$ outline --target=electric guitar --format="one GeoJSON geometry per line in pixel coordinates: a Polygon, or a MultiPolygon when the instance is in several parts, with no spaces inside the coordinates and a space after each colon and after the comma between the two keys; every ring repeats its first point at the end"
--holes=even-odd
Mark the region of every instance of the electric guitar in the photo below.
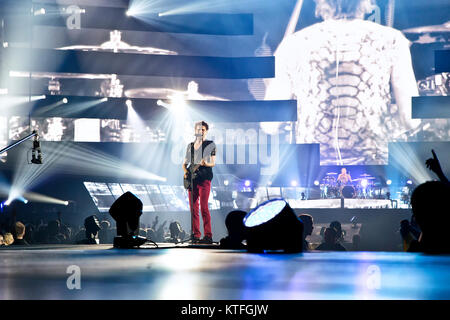
{"type": "Polygon", "coordinates": [[[192,188],[191,184],[191,180],[195,180],[199,175],[199,173],[197,172],[201,165],[202,164],[196,164],[195,166],[191,165],[187,168],[187,172],[184,178],[184,188],[188,190],[191,190],[192,188]]]}

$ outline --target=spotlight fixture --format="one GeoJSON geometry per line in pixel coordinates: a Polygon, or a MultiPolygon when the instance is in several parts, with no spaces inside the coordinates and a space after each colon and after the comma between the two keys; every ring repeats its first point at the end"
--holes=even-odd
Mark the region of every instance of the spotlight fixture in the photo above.
{"type": "Polygon", "coordinates": [[[41,15],[45,15],[46,13],[46,12],[45,8],[41,8],[41,9],[34,11],[34,15],[36,16],[41,15]]]}
{"type": "Polygon", "coordinates": [[[131,108],[132,106],[132,101],[129,99],[127,99],[125,103],[126,103],[127,107],[131,108]]]}
{"type": "Polygon", "coordinates": [[[291,182],[291,186],[294,187],[298,186],[296,185],[298,184],[296,180],[292,180],[291,182]]]}
{"type": "Polygon", "coordinates": [[[319,186],[319,184],[320,184],[318,180],[315,180],[314,183],[315,186],[319,186]]]}
{"type": "Polygon", "coordinates": [[[224,180],[223,182],[225,186],[228,186],[229,185],[229,181],[228,180],[224,180]]]}
{"type": "Polygon", "coordinates": [[[297,217],[294,211],[284,199],[279,198],[270,200],[263,203],[248,213],[243,220],[246,230],[248,252],[264,252],[264,250],[284,250],[284,252],[302,252],[302,243],[303,223],[297,217]]]}
{"type": "Polygon", "coordinates": [[[62,102],[65,104],[69,103],[68,102],[68,99],[67,98],[63,98],[62,102]]]}
{"type": "Polygon", "coordinates": [[[412,185],[412,180],[408,179],[406,183],[409,185],[412,185]]]}
{"type": "Polygon", "coordinates": [[[386,182],[387,185],[391,185],[392,184],[392,180],[388,179],[386,182]]]}
{"type": "Polygon", "coordinates": [[[250,180],[245,180],[245,184],[244,182],[245,187],[250,187],[251,183],[250,180]]]}
{"type": "Polygon", "coordinates": [[[31,163],[36,164],[42,164],[42,154],[40,146],[39,135],[38,135],[36,130],[32,132],[35,134],[33,142],[32,152],[32,156],[31,163]]]}
{"type": "Polygon", "coordinates": [[[138,236],[139,228],[139,219],[142,214],[143,202],[132,193],[128,191],[119,197],[112,205],[109,210],[109,212],[116,222],[117,230],[117,237],[114,238],[114,248],[131,248],[138,247],[146,242],[146,238],[138,236]]]}

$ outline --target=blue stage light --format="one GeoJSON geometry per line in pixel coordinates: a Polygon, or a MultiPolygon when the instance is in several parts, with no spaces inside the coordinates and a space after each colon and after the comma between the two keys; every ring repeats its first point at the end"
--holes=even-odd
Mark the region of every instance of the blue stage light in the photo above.
{"type": "Polygon", "coordinates": [[[245,226],[249,227],[253,227],[264,223],[275,217],[286,205],[286,200],[280,199],[278,200],[272,200],[260,205],[252,211],[244,218],[244,222],[245,226]]]}
{"type": "Polygon", "coordinates": [[[303,223],[297,217],[294,211],[284,199],[273,199],[263,203],[251,211],[244,217],[243,221],[246,228],[247,240],[247,247],[249,252],[263,252],[266,250],[284,250],[284,252],[302,252],[302,243],[303,223]]]}

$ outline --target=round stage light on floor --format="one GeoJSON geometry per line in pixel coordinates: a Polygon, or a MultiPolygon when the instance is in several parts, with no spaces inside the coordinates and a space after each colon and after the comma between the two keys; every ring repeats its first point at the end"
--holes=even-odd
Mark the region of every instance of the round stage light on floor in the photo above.
{"type": "Polygon", "coordinates": [[[392,180],[388,179],[386,182],[387,185],[391,185],[392,184],[392,180]]]}
{"type": "Polygon", "coordinates": [[[297,217],[294,211],[285,200],[280,198],[267,201],[261,204],[246,215],[244,219],[244,224],[247,229],[247,246],[249,252],[262,252],[265,250],[283,250],[286,252],[302,252],[302,243],[303,223],[297,217]]]}

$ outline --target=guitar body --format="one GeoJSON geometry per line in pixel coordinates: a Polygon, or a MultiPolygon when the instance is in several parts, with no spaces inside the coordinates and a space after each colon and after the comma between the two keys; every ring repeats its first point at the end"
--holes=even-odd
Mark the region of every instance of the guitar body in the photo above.
{"type": "Polygon", "coordinates": [[[184,179],[184,188],[188,190],[192,190],[191,181],[191,180],[195,180],[198,176],[199,173],[198,170],[200,166],[201,165],[197,165],[193,166],[189,166],[187,169],[188,172],[187,173],[185,178],[184,179]]]}
{"type": "Polygon", "coordinates": [[[190,190],[192,189],[191,182],[191,175],[193,175],[192,180],[194,180],[196,178],[196,174],[195,172],[192,174],[189,170],[185,178],[184,179],[184,188],[188,190],[190,190]]]}

